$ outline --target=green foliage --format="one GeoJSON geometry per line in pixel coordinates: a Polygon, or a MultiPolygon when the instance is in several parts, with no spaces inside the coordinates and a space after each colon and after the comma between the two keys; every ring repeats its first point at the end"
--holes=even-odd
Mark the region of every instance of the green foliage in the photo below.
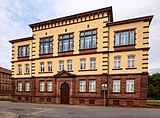
{"type": "Polygon", "coordinates": [[[148,105],[160,105],[160,102],[156,102],[156,99],[155,102],[147,102],[148,105]]]}
{"type": "Polygon", "coordinates": [[[148,86],[148,98],[156,99],[160,99],[160,73],[155,73],[157,74],[149,75],[148,86]]]}

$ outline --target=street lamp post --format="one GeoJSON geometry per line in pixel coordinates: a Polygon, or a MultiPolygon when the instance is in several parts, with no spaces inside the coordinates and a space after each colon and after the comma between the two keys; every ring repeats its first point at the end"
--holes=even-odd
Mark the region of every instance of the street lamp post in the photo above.
{"type": "Polygon", "coordinates": [[[106,106],[106,94],[107,88],[107,84],[102,84],[102,89],[104,92],[104,106],[106,106]]]}

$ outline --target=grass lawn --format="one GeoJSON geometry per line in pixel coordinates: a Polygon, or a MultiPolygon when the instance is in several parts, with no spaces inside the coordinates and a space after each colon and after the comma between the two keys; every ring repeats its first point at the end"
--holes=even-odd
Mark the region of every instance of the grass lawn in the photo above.
{"type": "Polygon", "coordinates": [[[160,100],[148,100],[147,103],[149,105],[160,105],[160,100]]]}
{"type": "Polygon", "coordinates": [[[10,101],[12,99],[8,96],[0,96],[0,101],[10,101]]]}

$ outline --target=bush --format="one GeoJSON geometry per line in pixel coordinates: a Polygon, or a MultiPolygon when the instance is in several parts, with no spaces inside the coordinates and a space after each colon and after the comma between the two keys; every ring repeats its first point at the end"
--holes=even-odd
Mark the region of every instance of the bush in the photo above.
{"type": "Polygon", "coordinates": [[[156,99],[160,99],[160,73],[155,73],[157,74],[149,75],[148,86],[148,98],[156,99]]]}

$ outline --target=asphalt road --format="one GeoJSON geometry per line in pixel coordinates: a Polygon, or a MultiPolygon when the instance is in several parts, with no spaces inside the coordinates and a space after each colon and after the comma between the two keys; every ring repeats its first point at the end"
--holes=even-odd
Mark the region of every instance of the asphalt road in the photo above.
{"type": "Polygon", "coordinates": [[[160,118],[160,109],[148,108],[136,108],[118,107],[111,107],[93,106],[86,106],[70,105],[66,105],[48,104],[41,104],[23,103],[13,103],[4,101],[0,101],[0,110],[5,111],[7,111],[17,113],[20,115],[20,118],[160,118]]]}

